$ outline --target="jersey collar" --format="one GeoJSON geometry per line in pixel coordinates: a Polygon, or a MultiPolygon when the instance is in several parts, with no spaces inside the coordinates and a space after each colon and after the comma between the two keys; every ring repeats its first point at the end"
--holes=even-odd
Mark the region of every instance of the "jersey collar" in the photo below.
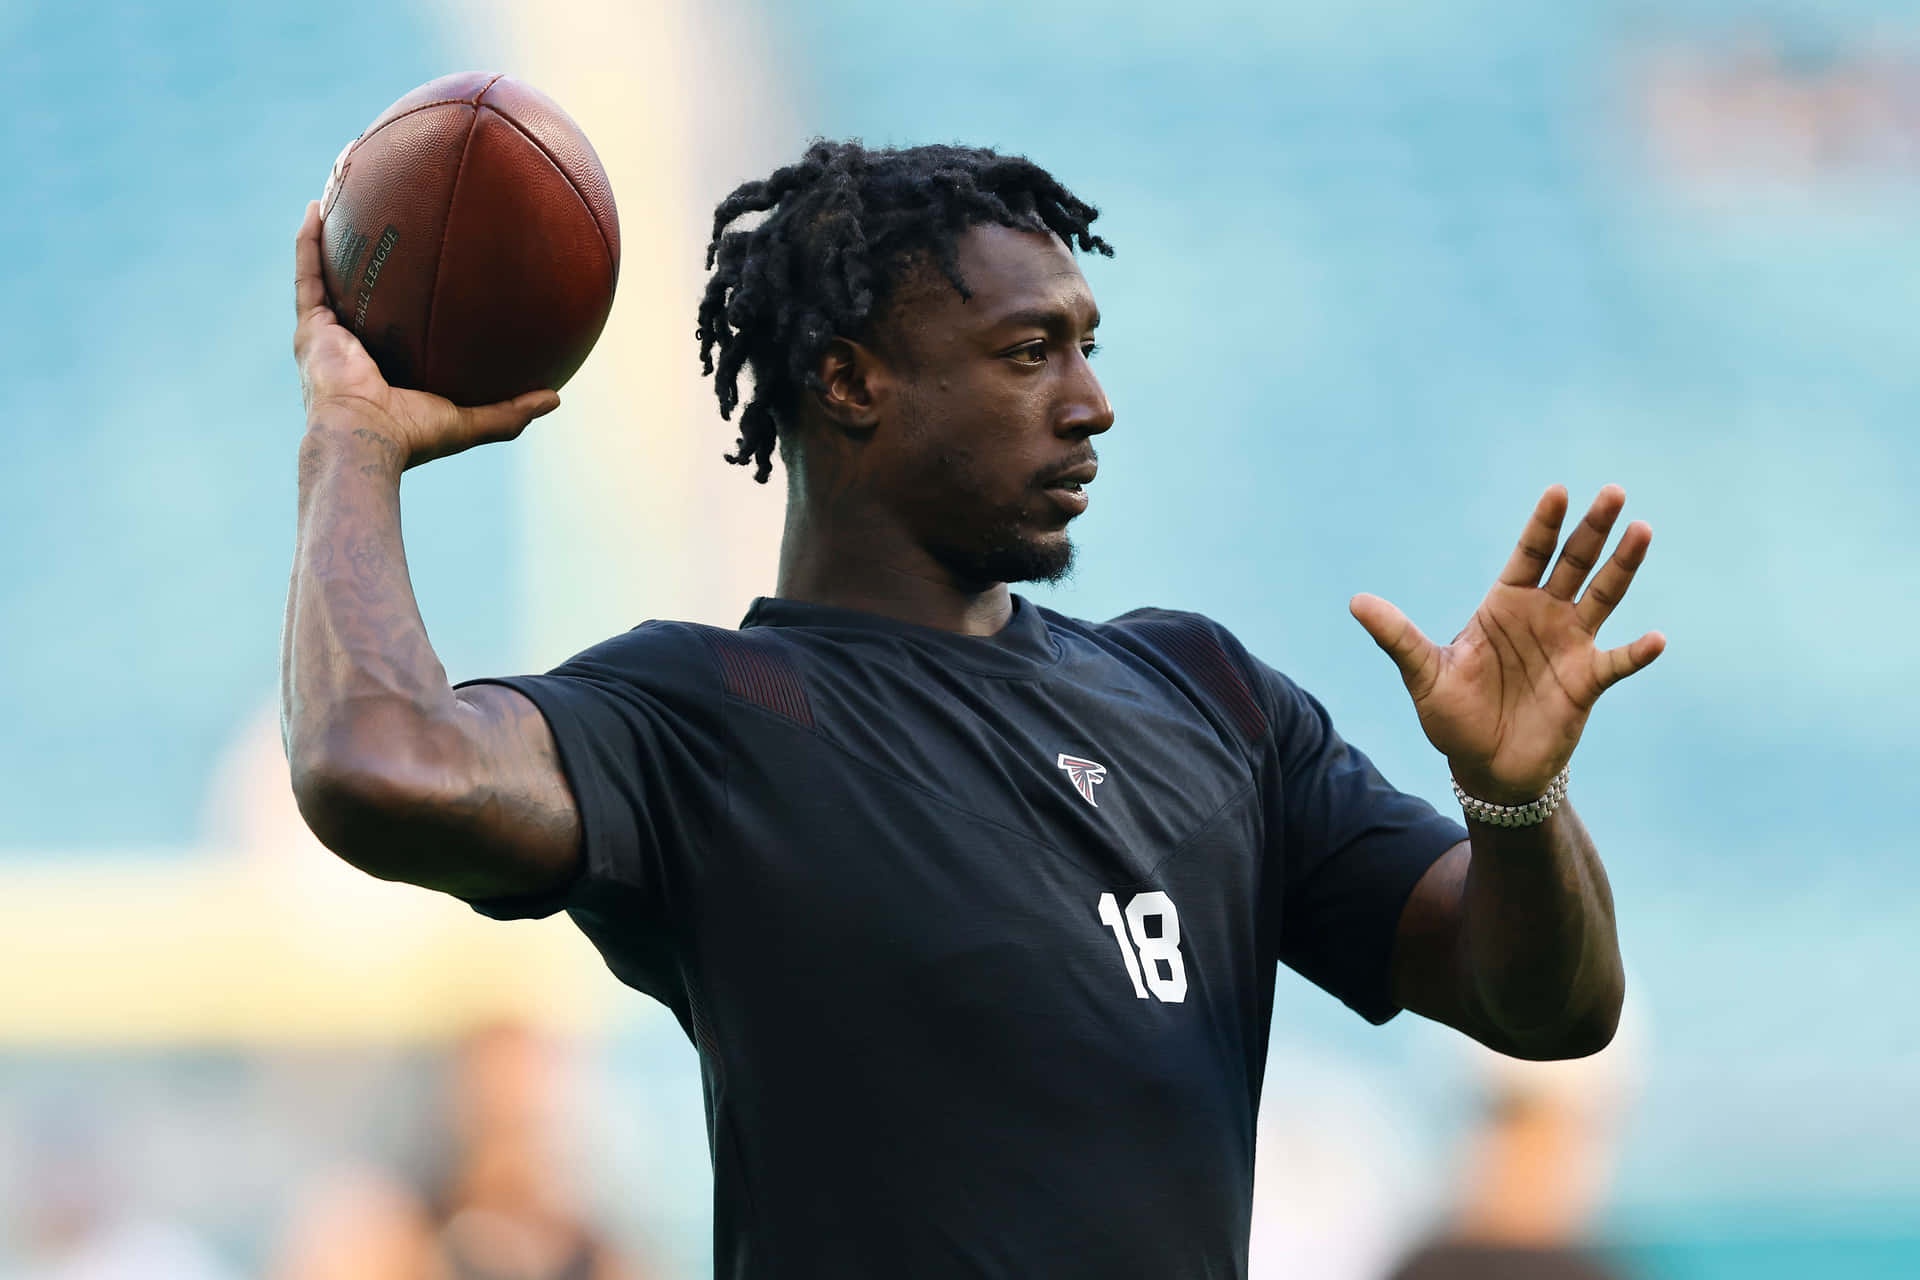
{"type": "Polygon", "coordinates": [[[915,647],[937,654],[945,663],[989,675],[1009,677],[1033,676],[1057,663],[1060,653],[1038,608],[1017,594],[1012,596],[1012,618],[1000,632],[990,636],[970,636],[910,623],[883,615],[776,597],[756,597],[740,624],[742,629],[757,627],[791,627],[823,632],[854,632],[897,636],[912,642],[915,647]]]}

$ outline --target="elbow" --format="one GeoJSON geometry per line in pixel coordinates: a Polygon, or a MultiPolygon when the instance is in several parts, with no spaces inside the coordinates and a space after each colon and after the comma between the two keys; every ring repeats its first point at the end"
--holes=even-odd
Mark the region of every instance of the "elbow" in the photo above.
{"type": "Polygon", "coordinates": [[[1575,1059],[1591,1056],[1600,1052],[1611,1044],[1618,1028],[1620,1008],[1616,1002],[1608,1012],[1597,1011],[1573,1023],[1560,1039],[1555,1051],[1547,1056],[1552,1060],[1575,1059]]]}
{"type": "Polygon", "coordinates": [[[399,881],[417,880],[422,830],[443,806],[437,801],[444,788],[405,737],[388,733],[379,745],[353,744],[354,735],[346,734],[328,748],[306,748],[297,742],[290,754],[292,790],[300,815],[318,840],[345,862],[376,878],[399,881]]]}
{"type": "Polygon", "coordinates": [[[1598,995],[1576,1013],[1571,1013],[1552,1028],[1514,1037],[1512,1043],[1498,1047],[1511,1056],[1536,1061],[1553,1061],[1583,1058],[1599,1053],[1611,1044],[1619,1027],[1624,995],[1623,984],[1615,984],[1611,989],[1598,995]]]}
{"type": "Polygon", "coordinates": [[[355,867],[378,876],[377,858],[370,855],[376,846],[384,812],[390,807],[380,796],[378,775],[329,761],[296,764],[293,773],[293,794],[302,819],[321,844],[355,867]]]}

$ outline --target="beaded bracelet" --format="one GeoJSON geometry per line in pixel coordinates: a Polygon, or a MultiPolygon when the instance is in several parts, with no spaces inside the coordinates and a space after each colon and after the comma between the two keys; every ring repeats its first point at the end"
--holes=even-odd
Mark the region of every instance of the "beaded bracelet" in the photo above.
{"type": "Polygon", "coordinates": [[[1497,805],[1477,799],[1467,794],[1456,780],[1452,784],[1453,793],[1468,817],[1483,824],[1500,827],[1526,827],[1545,822],[1565,799],[1569,782],[1569,767],[1564,767],[1553,779],[1543,796],[1525,804],[1514,806],[1497,805]]]}

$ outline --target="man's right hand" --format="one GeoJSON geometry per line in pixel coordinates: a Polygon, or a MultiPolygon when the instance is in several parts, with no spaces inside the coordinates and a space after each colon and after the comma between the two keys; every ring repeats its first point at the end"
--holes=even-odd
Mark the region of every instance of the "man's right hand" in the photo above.
{"type": "Polygon", "coordinates": [[[391,387],[355,335],[340,323],[328,301],[322,273],[320,205],[311,201],[296,237],[295,297],[297,324],[294,339],[309,427],[348,422],[380,432],[398,449],[402,466],[409,467],[483,444],[514,439],[533,420],[559,407],[559,395],[549,390],[531,392],[504,403],[468,408],[425,392],[391,387]]]}

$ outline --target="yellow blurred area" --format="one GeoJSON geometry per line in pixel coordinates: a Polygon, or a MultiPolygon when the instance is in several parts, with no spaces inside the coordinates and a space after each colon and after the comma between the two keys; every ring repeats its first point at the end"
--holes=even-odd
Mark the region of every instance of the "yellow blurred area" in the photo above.
{"type": "Polygon", "coordinates": [[[0,931],[12,980],[0,986],[0,1046],[84,1047],[393,1041],[443,1038],[492,1017],[519,1016],[556,1030],[582,1031],[601,1026],[618,991],[591,948],[564,917],[509,926],[487,920],[458,902],[419,889],[377,882],[339,861],[307,832],[296,811],[273,719],[263,715],[232,749],[208,798],[210,845],[188,856],[93,857],[12,867],[0,873],[0,931]]]}
{"type": "Polygon", "coordinates": [[[90,860],[72,869],[37,870],[0,877],[0,921],[17,979],[0,988],[0,1044],[107,1046],[177,1043],[309,1042],[441,1038],[495,1015],[517,1013],[560,1028],[583,1029],[600,1021],[607,992],[598,960],[564,920],[517,927],[510,938],[457,904],[401,898],[393,888],[300,894],[258,858],[221,855],[188,866],[149,859],[90,860]]]}

